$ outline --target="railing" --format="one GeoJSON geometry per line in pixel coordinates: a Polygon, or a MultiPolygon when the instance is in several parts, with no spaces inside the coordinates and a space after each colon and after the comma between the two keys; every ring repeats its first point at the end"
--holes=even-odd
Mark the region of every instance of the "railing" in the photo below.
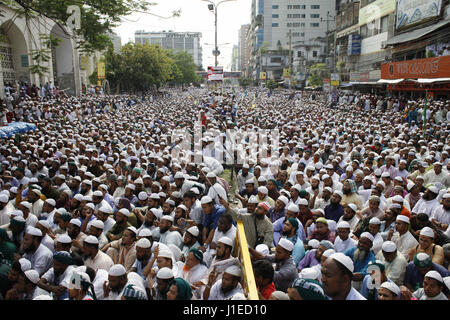
{"type": "Polygon", "coordinates": [[[248,294],[248,300],[259,300],[259,297],[254,276],[254,274],[249,252],[243,224],[243,221],[238,221],[237,224],[236,237],[235,252],[235,256],[240,258],[243,271],[244,279],[244,289],[248,294]]]}

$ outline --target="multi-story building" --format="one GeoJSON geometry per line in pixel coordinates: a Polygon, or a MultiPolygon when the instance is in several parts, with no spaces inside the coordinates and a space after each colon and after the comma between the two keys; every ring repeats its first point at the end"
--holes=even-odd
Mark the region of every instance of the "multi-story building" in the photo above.
{"type": "Polygon", "coordinates": [[[203,35],[199,32],[175,32],[171,31],[151,32],[141,31],[135,31],[135,43],[146,44],[144,43],[155,44],[160,45],[162,48],[174,50],[175,52],[180,51],[184,51],[192,55],[195,64],[201,69],[202,67],[202,48],[200,43],[200,39],[203,35]]]}
{"type": "MultiPolygon", "coordinates": [[[[320,39],[326,39],[329,31],[334,30],[335,26],[334,18],[336,13],[336,0],[253,0],[252,5],[251,27],[253,36],[252,39],[252,55],[255,57],[259,54],[269,51],[286,51],[291,54],[291,64],[293,56],[303,54],[305,57],[308,50],[307,46],[320,44],[320,50],[317,52],[319,56],[326,54],[328,41],[321,42],[320,39]],[[295,54],[292,54],[293,47],[297,48],[295,54]]],[[[251,64],[254,78],[264,67],[258,63],[261,59],[253,58],[251,64]]],[[[276,72],[273,74],[281,74],[282,72],[276,72]]]]}
{"type": "Polygon", "coordinates": [[[239,31],[239,41],[238,45],[239,55],[238,62],[239,66],[239,70],[246,76],[248,75],[248,68],[250,57],[251,52],[251,48],[248,41],[249,39],[250,24],[245,24],[247,25],[242,25],[239,31]]]}
{"type": "Polygon", "coordinates": [[[120,52],[121,45],[122,47],[121,41],[121,37],[118,35],[114,33],[109,33],[107,34],[111,40],[111,41],[113,45],[115,54],[120,52]]]}
{"type": "Polygon", "coordinates": [[[231,70],[232,72],[237,71],[239,71],[239,50],[237,45],[233,45],[232,53],[231,66],[231,70]]]}

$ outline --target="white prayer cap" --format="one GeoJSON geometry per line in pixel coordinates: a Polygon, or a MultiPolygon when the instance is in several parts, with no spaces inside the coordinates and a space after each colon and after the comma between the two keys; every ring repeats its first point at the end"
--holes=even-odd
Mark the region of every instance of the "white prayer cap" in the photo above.
{"type": "Polygon", "coordinates": [[[353,273],[354,269],[354,265],[353,262],[350,257],[347,256],[341,252],[337,252],[337,253],[332,254],[329,258],[333,259],[339,262],[345,266],[349,271],[353,273]]]}
{"type": "Polygon", "coordinates": [[[182,172],[178,171],[178,173],[177,171],[174,177],[174,179],[184,179],[184,174],[182,172]]]}
{"type": "Polygon", "coordinates": [[[22,272],[24,272],[31,269],[32,266],[30,261],[28,259],[24,258],[21,258],[17,261],[19,261],[21,268],[22,272]]]}
{"type": "Polygon", "coordinates": [[[450,197],[450,193],[446,192],[448,193],[446,193],[441,197],[444,199],[449,199],[450,197]]]}
{"type": "Polygon", "coordinates": [[[258,182],[266,182],[267,180],[264,176],[260,176],[258,179],[258,182]]]}
{"type": "Polygon", "coordinates": [[[245,184],[254,184],[254,182],[255,182],[253,178],[249,179],[248,178],[245,182],[245,184]]]}
{"type": "Polygon", "coordinates": [[[206,177],[209,178],[217,178],[216,174],[212,172],[208,172],[210,173],[207,173],[206,177]]]}
{"type": "Polygon", "coordinates": [[[264,194],[268,194],[268,190],[267,187],[263,186],[259,186],[261,187],[258,187],[258,192],[260,192],[264,194]]]}
{"type": "Polygon", "coordinates": [[[433,238],[435,237],[433,229],[432,229],[429,227],[425,227],[420,231],[420,235],[421,235],[433,238]]]}
{"type": "Polygon", "coordinates": [[[395,243],[391,241],[384,241],[382,245],[382,251],[389,253],[395,252],[397,249],[397,247],[395,243]]]}
{"type": "Polygon", "coordinates": [[[126,274],[126,270],[124,266],[120,264],[115,264],[109,269],[109,273],[108,274],[112,276],[122,276],[126,274]]]}
{"type": "Polygon", "coordinates": [[[102,206],[97,210],[108,214],[112,214],[112,208],[109,206],[102,206]]]}
{"type": "Polygon", "coordinates": [[[432,271],[428,271],[425,275],[425,277],[431,278],[436,280],[441,283],[443,283],[444,282],[442,277],[439,272],[438,272],[434,270],[430,270],[432,271]]]}
{"type": "Polygon", "coordinates": [[[409,224],[410,220],[409,217],[408,217],[404,215],[399,214],[398,216],[397,214],[396,221],[399,221],[409,224]]]}
{"type": "Polygon", "coordinates": [[[336,190],[332,193],[335,194],[336,194],[342,198],[343,197],[343,193],[339,190],[336,190]]]}
{"type": "Polygon", "coordinates": [[[92,235],[90,235],[86,237],[83,241],[90,244],[99,244],[99,243],[98,239],[94,236],[92,235]]]}
{"type": "Polygon", "coordinates": [[[429,189],[432,193],[437,194],[439,193],[439,191],[437,187],[433,185],[433,186],[428,187],[428,191],[429,189]]]}
{"type": "Polygon", "coordinates": [[[40,279],[39,273],[35,270],[33,269],[31,269],[24,272],[25,276],[34,284],[37,284],[40,279]]]}
{"type": "Polygon", "coordinates": [[[124,208],[123,208],[118,211],[118,212],[126,216],[127,217],[131,216],[130,215],[130,211],[128,209],[124,208]]]}
{"type": "Polygon", "coordinates": [[[173,223],[174,222],[174,218],[172,216],[168,215],[164,215],[159,219],[163,220],[167,220],[173,223]]]}
{"type": "Polygon", "coordinates": [[[71,219],[69,223],[72,224],[77,225],[75,226],[81,227],[81,221],[78,219],[71,219]]]}
{"type": "Polygon", "coordinates": [[[0,194],[0,202],[5,203],[7,203],[9,200],[8,196],[5,194],[0,194]]]}
{"type": "Polygon", "coordinates": [[[383,172],[381,176],[383,178],[389,178],[390,176],[389,172],[383,172]]]}
{"type": "Polygon", "coordinates": [[[145,238],[141,238],[141,239],[137,241],[136,246],[137,247],[138,247],[146,249],[151,247],[151,244],[149,240],[145,238]]]}
{"type": "MultiPolygon", "coordinates": [[[[299,274],[299,276],[300,278],[305,279],[317,280],[319,276],[319,270],[316,268],[303,268],[299,274]]],[[[331,250],[333,249],[328,249],[331,250]]]]}
{"type": "Polygon", "coordinates": [[[46,294],[41,294],[43,295],[39,295],[32,299],[35,300],[42,300],[40,301],[47,300],[53,300],[52,297],[46,294]]]}
{"type": "Polygon", "coordinates": [[[374,241],[374,239],[373,235],[368,232],[363,232],[360,236],[360,238],[363,238],[364,237],[368,239],[372,242],[374,241]]]}
{"type": "Polygon", "coordinates": [[[285,196],[279,196],[278,199],[278,200],[282,201],[286,206],[289,202],[289,199],[285,196]]]}
{"type": "Polygon", "coordinates": [[[346,221],[342,221],[337,224],[337,228],[345,228],[350,229],[350,226],[348,222],[346,221]]]}
{"type": "Polygon", "coordinates": [[[390,206],[390,208],[396,208],[401,209],[402,207],[400,204],[396,203],[392,203],[390,206]]]}
{"type": "Polygon", "coordinates": [[[57,237],[56,241],[63,244],[67,244],[72,243],[72,239],[66,234],[62,234],[57,237]]]}
{"type": "Polygon", "coordinates": [[[247,300],[247,299],[243,293],[239,292],[236,293],[232,296],[230,300],[247,300]]]}
{"type": "Polygon", "coordinates": [[[108,187],[104,184],[101,184],[100,183],[99,188],[101,188],[106,191],[108,191],[108,187]]]}
{"type": "Polygon", "coordinates": [[[357,206],[355,204],[351,203],[347,204],[347,207],[351,208],[355,213],[357,210],[357,206]]]}
{"type": "Polygon", "coordinates": [[[158,254],[158,257],[162,257],[166,258],[173,259],[173,254],[171,250],[167,248],[168,249],[162,249],[161,251],[161,248],[158,254]]]}
{"type": "Polygon", "coordinates": [[[323,252],[323,256],[327,257],[327,258],[329,257],[336,252],[334,249],[328,249],[323,252]]]}
{"type": "Polygon", "coordinates": [[[228,237],[224,236],[222,237],[217,241],[232,247],[233,245],[233,241],[228,237]]]}
{"type": "Polygon", "coordinates": [[[369,220],[369,224],[381,225],[381,222],[379,218],[375,217],[374,217],[369,220]]]}
{"type": "Polygon", "coordinates": [[[257,197],[253,195],[248,199],[248,203],[253,204],[258,204],[259,202],[257,197]]]}
{"type": "Polygon", "coordinates": [[[138,199],[142,201],[144,201],[148,199],[148,196],[146,192],[143,191],[138,194],[138,199]]]}
{"type": "Polygon", "coordinates": [[[145,237],[152,236],[152,232],[151,230],[147,228],[144,228],[140,230],[138,234],[139,237],[145,237]]]}
{"type": "Polygon", "coordinates": [[[165,280],[169,279],[174,278],[173,270],[166,267],[162,267],[158,272],[156,276],[157,278],[165,280]]]}
{"type": "Polygon", "coordinates": [[[137,229],[133,226],[129,226],[131,227],[127,227],[127,231],[128,230],[132,232],[136,235],[137,235],[137,229]]]}
{"type": "Polygon", "coordinates": [[[128,188],[134,191],[135,189],[135,185],[133,184],[128,184],[127,183],[126,188],[128,188]]]}
{"type": "Polygon", "coordinates": [[[195,237],[197,237],[199,234],[199,230],[197,226],[192,226],[194,227],[189,227],[191,228],[187,229],[187,233],[188,232],[195,237]]]}
{"type": "Polygon", "coordinates": [[[203,196],[201,200],[201,204],[205,204],[213,202],[212,198],[208,196],[203,196]]]}
{"type": "Polygon", "coordinates": [[[150,199],[157,200],[159,200],[160,199],[159,194],[155,193],[153,193],[150,195],[150,199]]]}
{"type": "Polygon", "coordinates": [[[327,186],[328,187],[323,188],[323,190],[327,190],[328,192],[333,193],[333,192],[332,188],[327,186]]]}
{"type": "Polygon", "coordinates": [[[401,202],[405,201],[403,200],[405,199],[401,196],[399,195],[395,195],[397,196],[392,197],[392,201],[401,202]]]}
{"type": "Polygon", "coordinates": [[[255,249],[256,251],[264,255],[266,255],[270,254],[270,251],[267,245],[265,244],[260,244],[255,247],[255,249]]]}
{"type": "MultiPolygon", "coordinates": [[[[77,194],[74,196],[74,200],[75,198],[76,200],[81,202],[81,200],[82,202],[84,198],[82,194],[77,194]]],[[[53,200],[52,198],[51,200],[53,200]]]]}
{"type": "Polygon", "coordinates": [[[286,250],[292,252],[294,245],[293,243],[285,238],[281,238],[278,243],[278,245],[279,245],[286,250]]]}
{"type": "Polygon", "coordinates": [[[18,188],[17,187],[14,187],[10,188],[9,192],[10,190],[10,194],[11,193],[17,194],[18,192],[18,188]]]}
{"type": "Polygon", "coordinates": [[[142,178],[139,177],[139,178],[134,181],[134,184],[143,184],[143,182],[142,178]]]}
{"type": "Polygon", "coordinates": [[[96,227],[94,228],[102,229],[103,231],[104,227],[104,222],[98,219],[95,219],[95,220],[91,222],[91,226],[96,227]]]}
{"type": "Polygon", "coordinates": [[[24,206],[25,207],[29,210],[31,210],[32,206],[33,205],[29,202],[27,201],[23,201],[19,203],[21,204],[20,205],[24,206]]]}
{"type": "Polygon", "coordinates": [[[308,241],[308,246],[314,249],[317,249],[319,247],[320,243],[317,239],[312,239],[308,241]]]}
{"type": "Polygon", "coordinates": [[[100,191],[98,190],[94,192],[93,195],[93,196],[102,197],[103,197],[103,193],[100,191]]]}
{"type": "Polygon", "coordinates": [[[31,234],[29,235],[35,236],[42,237],[42,233],[40,229],[30,226],[29,226],[26,231],[26,233],[31,234]]]}
{"type": "Polygon", "coordinates": [[[199,192],[198,188],[193,188],[189,190],[193,192],[197,195],[201,194],[200,193],[200,190],[199,192]]]}
{"type": "Polygon", "coordinates": [[[287,211],[289,211],[294,213],[298,213],[299,212],[299,208],[296,204],[292,203],[288,206],[287,211]]]}
{"type": "Polygon", "coordinates": [[[301,198],[298,203],[298,206],[303,206],[301,205],[306,206],[307,206],[309,205],[308,200],[301,198]]]}
{"type": "Polygon", "coordinates": [[[227,267],[224,272],[232,275],[237,277],[241,277],[242,275],[242,271],[240,267],[236,265],[232,265],[228,267],[227,267]]]}
{"type": "Polygon", "coordinates": [[[50,225],[48,221],[46,220],[39,220],[38,223],[46,229],[49,229],[50,227],[50,225]]]}
{"type": "Polygon", "coordinates": [[[380,286],[380,288],[384,288],[390,291],[395,294],[395,295],[400,296],[401,292],[399,287],[393,282],[385,281],[380,286]]]}

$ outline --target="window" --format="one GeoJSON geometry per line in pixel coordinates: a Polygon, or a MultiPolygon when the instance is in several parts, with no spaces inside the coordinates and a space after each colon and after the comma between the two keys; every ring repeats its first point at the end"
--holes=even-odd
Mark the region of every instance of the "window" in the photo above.
{"type": "Polygon", "coordinates": [[[386,16],[381,19],[381,25],[380,27],[381,31],[379,32],[383,33],[388,31],[388,16],[386,16]]]}
{"type": "Polygon", "coordinates": [[[310,17],[313,18],[320,18],[320,14],[311,14],[310,17]]]}
{"type": "Polygon", "coordinates": [[[272,18],[279,18],[279,14],[272,14],[272,18]]]}
{"type": "Polygon", "coordinates": [[[278,27],[279,25],[279,23],[272,23],[272,27],[278,27]]]}
{"type": "Polygon", "coordinates": [[[302,57],[302,51],[298,51],[297,54],[298,59],[299,58],[302,57]]]}
{"type": "Polygon", "coordinates": [[[292,27],[293,28],[300,27],[300,23],[287,23],[287,27],[292,27]]]}
{"type": "Polygon", "coordinates": [[[318,52],[314,50],[313,53],[313,57],[317,57],[317,54],[318,52]]]}
{"type": "Polygon", "coordinates": [[[300,27],[305,27],[307,25],[304,23],[300,23],[300,27]]]}
{"type": "Polygon", "coordinates": [[[270,59],[270,63],[280,63],[282,62],[281,57],[271,57],[270,59]]]}
{"type": "Polygon", "coordinates": [[[278,9],[279,7],[279,5],[272,5],[272,9],[278,9]]]}
{"type": "Polygon", "coordinates": [[[320,9],[320,5],[311,5],[311,9],[320,9]]]}
{"type": "Polygon", "coordinates": [[[306,9],[306,5],[300,5],[300,9],[306,9]]]}
{"type": "Polygon", "coordinates": [[[305,18],[305,14],[289,14],[288,13],[287,18],[305,18]]]}
{"type": "Polygon", "coordinates": [[[304,37],[305,35],[305,33],[303,32],[299,34],[301,35],[299,36],[304,37]]]}
{"type": "Polygon", "coordinates": [[[310,26],[313,27],[318,27],[321,25],[318,23],[310,23],[310,26]]]}
{"type": "Polygon", "coordinates": [[[368,30],[367,25],[363,25],[363,27],[362,25],[360,29],[360,33],[362,37],[362,38],[366,38],[368,34],[368,30]]]}
{"type": "Polygon", "coordinates": [[[288,6],[288,10],[295,9],[301,9],[301,7],[306,7],[303,5],[304,6],[298,5],[288,5],[287,8],[288,6]]]}

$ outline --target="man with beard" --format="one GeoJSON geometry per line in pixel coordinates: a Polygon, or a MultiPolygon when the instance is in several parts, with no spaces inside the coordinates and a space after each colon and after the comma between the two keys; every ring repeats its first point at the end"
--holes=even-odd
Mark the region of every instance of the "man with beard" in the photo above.
{"type": "Polygon", "coordinates": [[[81,231],[81,223],[79,219],[71,219],[67,228],[67,234],[69,235],[72,240],[72,246],[71,250],[72,254],[79,255],[81,255],[83,250],[82,245],[82,241],[86,236],[87,235],[82,232],[81,231]]]}
{"type": "Polygon", "coordinates": [[[344,204],[353,203],[357,205],[358,210],[362,210],[363,208],[363,203],[362,198],[358,193],[356,183],[352,180],[348,179],[344,181],[342,190],[343,196],[340,203],[344,204]]]}
{"type": "Polygon", "coordinates": [[[8,196],[5,194],[0,194],[0,226],[2,226],[9,223],[10,221],[10,216],[11,214],[14,210],[14,208],[10,202],[8,196]]]}
{"type": "Polygon", "coordinates": [[[248,164],[244,164],[241,171],[237,176],[238,190],[240,192],[246,189],[246,181],[252,179],[253,179],[254,175],[250,172],[250,168],[248,164]]]}
{"type": "Polygon", "coordinates": [[[234,244],[236,237],[236,228],[233,224],[233,219],[231,215],[226,213],[221,216],[220,217],[217,226],[216,230],[215,230],[213,239],[210,245],[210,249],[211,249],[215,250],[218,242],[220,238],[225,237],[230,238],[232,241],[232,246],[234,249],[234,244]]]}
{"type": "Polygon", "coordinates": [[[328,221],[326,218],[322,217],[318,217],[315,221],[315,228],[314,230],[308,237],[309,240],[313,239],[317,239],[318,241],[327,240],[333,243],[334,243],[335,239],[335,233],[330,230],[328,226],[328,221]]]}
{"type": "Polygon", "coordinates": [[[310,207],[314,208],[313,209],[313,210],[320,209],[325,210],[326,206],[327,206],[331,203],[331,199],[333,191],[332,188],[328,187],[323,187],[322,192],[318,198],[317,199],[318,194],[314,194],[313,197],[310,202],[310,207]]]}
{"type": "Polygon", "coordinates": [[[230,214],[235,221],[243,221],[246,238],[250,248],[255,248],[258,244],[265,243],[269,248],[273,246],[273,226],[270,220],[267,216],[269,209],[269,205],[265,202],[258,204],[254,214],[242,213],[238,213],[229,207],[229,205],[225,199],[221,199],[221,204],[226,208],[226,212],[230,214]]]}
{"type": "Polygon", "coordinates": [[[91,235],[97,238],[99,242],[99,249],[101,250],[108,242],[107,238],[103,232],[104,227],[104,223],[100,220],[96,219],[90,225],[87,235],[91,235]]]}
{"type": "Polygon", "coordinates": [[[363,279],[367,274],[367,268],[370,261],[375,261],[375,256],[371,250],[374,238],[369,232],[365,232],[361,234],[358,243],[357,247],[350,248],[345,251],[344,254],[352,259],[354,267],[353,276],[353,281],[356,282],[356,286],[360,286],[363,279]]]}
{"type": "Polygon", "coordinates": [[[382,246],[382,250],[376,255],[376,259],[381,261],[385,265],[386,269],[386,276],[391,280],[398,286],[402,285],[404,280],[406,270],[407,262],[403,255],[398,252],[395,244],[391,241],[385,241],[382,246]]]}
{"type": "Polygon", "coordinates": [[[342,253],[335,253],[325,260],[321,270],[322,274],[321,278],[325,295],[331,300],[366,300],[356,289],[352,287],[352,281],[354,269],[353,261],[349,257],[342,253]]]}
{"type": "Polygon", "coordinates": [[[190,180],[186,180],[184,175],[182,172],[178,171],[175,175],[174,177],[174,181],[176,186],[180,192],[183,198],[184,197],[185,193],[197,186],[203,189],[206,187],[203,185],[190,180]]]}
{"type": "Polygon", "coordinates": [[[299,213],[297,217],[303,226],[305,226],[309,220],[313,218],[313,214],[311,210],[309,208],[309,203],[307,199],[299,199],[298,203],[299,213]]]}
{"type": "Polygon", "coordinates": [[[444,171],[442,171],[442,166],[443,166],[441,162],[435,162],[433,165],[433,170],[429,170],[423,177],[424,177],[424,182],[425,184],[436,183],[438,182],[445,186],[445,188],[446,188],[450,187],[450,176],[448,172],[444,171]]]}
{"type": "Polygon", "coordinates": [[[282,237],[292,242],[294,245],[292,252],[292,257],[294,261],[296,266],[297,266],[300,261],[305,255],[305,249],[302,240],[298,236],[297,231],[299,227],[299,223],[297,219],[293,218],[288,218],[285,222],[282,232],[282,237]]]}
{"type": "Polygon", "coordinates": [[[199,234],[199,230],[197,226],[194,226],[187,229],[183,237],[183,247],[181,251],[181,255],[180,260],[184,262],[185,260],[185,256],[191,248],[197,248],[201,247],[197,239],[199,234]]]}
{"type": "Polygon", "coordinates": [[[225,213],[225,209],[223,205],[216,204],[210,196],[204,196],[201,200],[201,204],[204,215],[203,227],[202,234],[203,242],[205,246],[210,244],[213,238],[215,229],[217,228],[217,224],[220,217],[222,215],[225,213]]]}
{"type": "MultiPolygon", "coordinates": [[[[110,231],[117,222],[117,221],[113,219],[110,215],[112,214],[112,209],[109,207],[100,207],[96,212],[95,214],[98,220],[100,220],[104,223],[104,227],[103,232],[106,237],[109,231],[110,231]]],[[[126,211],[122,211],[125,212],[126,214],[126,211]]],[[[117,214],[116,217],[117,219],[117,214]]]]}
{"type": "Polygon", "coordinates": [[[357,245],[357,241],[349,236],[351,231],[350,230],[350,226],[348,222],[346,221],[342,221],[337,224],[337,235],[334,244],[336,252],[344,252],[348,249],[356,246],[357,245]]]}
{"type": "Polygon", "coordinates": [[[171,228],[173,224],[174,218],[169,215],[163,215],[160,220],[159,231],[160,237],[159,242],[160,242],[168,246],[169,244],[173,244],[177,247],[181,249],[182,248],[183,240],[181,234],[177,231],[171,231],[171,228]]]}
{"type": "Polygon", "coordinates": [[[142,224],[138,230],[137,229],[138,233],[143,229],[148,229],[152,231],[158,228],[155,225],[155,221],[156,221],[162,216],[160,211],[158,209],[154,208],[149,208],[143,217],[142,216],[143,220],[142,224]]]}
{"type": "Polygon", "coordinates": [[[286,206],[287,206],[289,202],[288,198],[284,196],[280,196],[275,202],[275,206],[270,208],[269,213],[269,217],[272,223],[273,223],[277,220],[285,216],[286,212],[286,206]]]}
{"type": "Polygon", "coordinates": [[[202,227],[204,219],[204,215],[201,204],[200,200],[197,199],[197,193],[199,194],[197,187],[186,192],[183,197],[184,201],[183,202],[189,211],[189,218],[193,220],[196,224],[198,226],[199,230],[202,230],[202,227]],[[196,192],[193,191],[195,190],[196,192]]]}
{"type": "Polygon", "coordinates": [[[39,220],[42,212],[42,209],[44,202],[40,197],[41,196],[41,192],[40,190],[35,188],[31,189],[29,187],[28,192],[27,199],[32,205],[31,211],[30,213],[34,214],[39,220]]]}
{"type": "Polygon", "coordinates": [[[343,196],[341,191],[335,191],[331,196],[329,205],[325,206],[324,212],[325,214],[325,218],[328,219],[338,222],[340,219],[344,214],[344,208],[341,204],[341,201],[343,196]]]}
{"type": "Polygon", "coordinates": [[[208,269],[203,263],[203,253],[198,249],[193,248],[189,251],[186,257],[186,261],[182,269],[182,278],[188,282],[193,290],[193,294],[199,298],[202,290],[202,288],[205,284],[202,280],[206,278],[208,273],[208,269]]]}
{"type": "Polygon", "coordinates": [[[91,181],[86,179],[87,180],[83,180],[80,187],[80,194],[84,196],[92,196],[93,192],[91,189],[92,182],[91,181]]]}
{"type": "Polygon", "coordinates": [[[344,208],[344,215],[339,219],[338,223],[342,221],[346,221],[350,226],[350,231],[353,232],[358,225],[359,221],[359,219],[357,215],[356,216],[357,207],[355,204],[351,203],[344,208]]]}
{"type": "Polygon", "coordinates": [[[37,284],[40,288],[48,292],[53,294],[57,300],[65,300],[68,296],[67,288],[69,287],[70,280],[74,267],[72,266],[73,262],[72,257],[69,252],[65,251],[58,251],[53,254],[53,267],[48,270],[40,279],[37,284]]]}
{"type": "MultiPolygon", "coordinates": [[[[226,237],[221,237],[218,242],[215,255],[211,262],[206,266],[209,266],[208,274],[215,273],[216,277],[215,276],[216,281],[222,278],[223,272],[230,266],[234,264],[239,264],[239,259],[231,256],[233,242],[230,238],[226,237]]],[[[205,284],[208,282],[208,278],[206,276],[203,280],[205,284]]],[[[216,282],[212,282],[213,285],[216,282]]]]}
{"type": "Polygon", "coordinates": [[[298,272],[294,261],[291,255],[294,247],[294,244],[290,241],[284,238],[281,238],[278,243],[275,249],[275,254],[265,255],[249,247],[250,252],[253,260],[259,260],[264,259],[272,263],[276,263],[275,267],[274,282],[276,290],[286,292],[289,287],[292,283],[298,276],[298,272]]]}
{"type": "Polygon", "coordinates": [[[45,246],[41,242],[42,236],[42,232],[38,229],[30,226],[27,229],[23,238],[23,249],[24,253],[23,257],[27,259],[31,262],[32,267],[31,268],[35,270],[39,273],[39,276],[41,276],[50,269],[53,261],[53,255],[51,251],[45,246]]]}
{"type": "MultiPolygon", "coordinates": [[[[129,210],[125,208],[121,208],[116,214],[115,220],[116,222],[112,228],[106,233],[106,237],[107,237],[109,241],[115,241],[120,239],[127,228],[131,226],[131,225],[128,221],[130,214],[129,210]]],[[[105,220],[102,221],[105,223],[105,220]]]]}
{"type": "Polygon", "coordinates": [[[102,251],[107,253],[111,258],[115,264],[120,264],[124,266],[128,273],[131,269],[136,259],[136,229],[133,227],[128,227],[123,233],[123,235],[121,239],[113,241],[103,247],[102,251]]]}
{"type": "Polygon", "coordinates": [[[54,241],[52,237],[50,237],[49,232],[50,230],[51,232],[50,224],[45,220],[39,220],[37,224],[36,223],[36,228],[37,228],[42,232],[43,236],[41,243],[51,250],[53,254],[54,250],[54,241]]]}
{"type": "Polygon", "coordinates": [[[433,185],[433,186],[428,187],[428,188],[425,192],[420,200],[419,200],[411,211],[411,214],[416,214],[423,213],[427,214],[428,217],[431,217],[432,212],[437,208],[438,208],[440,204],[437,198],[439,191],[437,187],[433,185]]]}
{"type": "Polygon", "coordinates": [[[431,215],[431,221],[435,227],[442,231],[446,231],[448,227],[450,224],[450,193],[447,193],[442,196],[442,205],[441,205],[434,209],[431,215]]]}
{"type": "Polygon", "coordinates": [[[145,268],[151,259],[152,258],[151,243],[148,239],[143,238],[143,239],[138,240],[136,243],[136,260],[133,265],[130,271],[131,272],[135,272],[138,274],[145,280],[143,273],[144,268],[145,268]]]}
{"type": "Polygon", "coordinates": [[[207,284],[203,294],[203,300],[230,300],[235,294],[239,293],[243,294],[244,291],[240,283],[242,275],[242,272],[240,267],[236,265],[232,265],[227,268],[223,274],[222,279],[216,281],[218,274],[214,272],[211,273],[208,278],[208,284],[207,284]]]}
{"type": "Polygon", "coordinates": [[[99,243],[98,239],[94,236],[91,235],[86,237],[83,241],[83,257],[84,265],[91,268],[96,272],[100,269],[105,269],[103,270],[109,271],[114,264],[113,260],[106,254],[99,249],[99,243]]]}
{"type": "Polygon", "coordinates": [[[399,252],[404,256],[407,261],[408,259],[408,253],[409,249],[413,248],[419,244],[418,242],[408,229],[409,229],[410,219],[403,215],[397,215],[395,223],[395,233],[393,228],[388,233],[387,240],[395,243],[397,247],[399,252]]]}
{"type": "Polygon", "coordinates": [[[255,182],[254,178],[250,178],[245,181],[245,188],[242,190],[235,194],[236,198],[240,200],[244,208],[247,207],[248,201],[251,196],[256,196],[258,193],[256,188],[255,187],[255,182]]]}
{"type": "Polygon", "coordinates": [[[108,281],[105,281],[103,286],[104,292],[104,300],[121,300],[124,289],[127,283],[127,277],[126,270],[124,266],[120,264],[115,264],[109,269],[108,276],[108,281]]]}
{"type": "Polygon", "coordinates": [[[58,200],[59,196],[60,196],[60,192],[55,188],[51,185],[51,179],[48,177],[46,176],[42,178],[41,187],[41,193],[48,199],[58,200]]]}
{"type": "Polygon", "coordinates": [[[54,222],[54,215],[56,212],[56,202],[55,200],[50,198],[45,200],[42,209],[41,215],[41,219],[48,221],[52,230],[56,228],[56,224],[54,222]]]}

